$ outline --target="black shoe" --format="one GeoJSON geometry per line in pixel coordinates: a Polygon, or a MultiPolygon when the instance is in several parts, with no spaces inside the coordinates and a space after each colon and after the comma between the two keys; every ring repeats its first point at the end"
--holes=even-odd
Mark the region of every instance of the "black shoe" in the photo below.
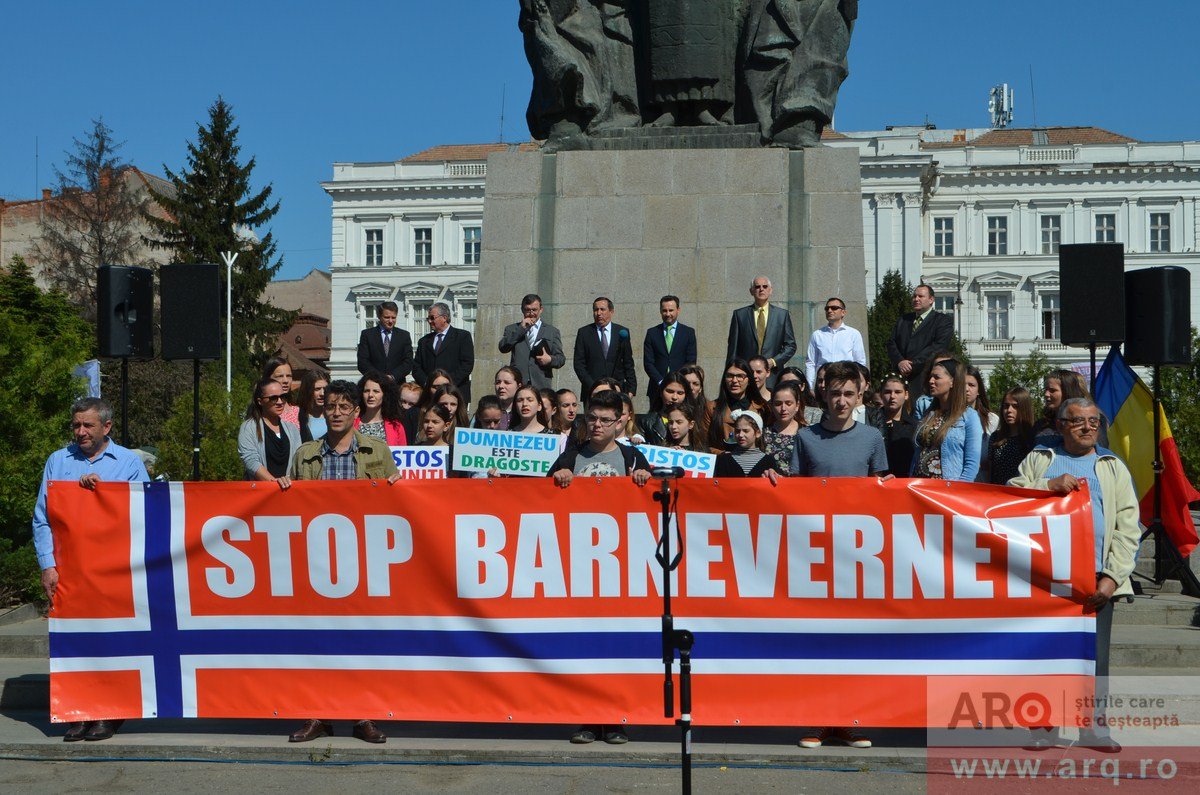
{"type": "Polygon", "coordinates": [[[83,739],[87,741],[100,741],[109,739],[118,731],[123,724],[125,720],[100,720],[92,724],[87,732],[83,735],[83,739]]]}
{"type": "Polygon", "coordinates": [[[94,722],[86,721],[71,723],[68,728],[63,737],[63,742],[75,742],[83,740],[85,735],[92,726],[94,722]]]}
{"type": "Polygon", "coordinates": [[[329,735],[333,736],[333,729],[332,724],[324,720],[310,719],[305,722],[301,727],[289,736],[289,742],[295,743],[308,742],[323,736],[329,735]]]}
{"type": "Polygon", "coordinates": [[[1058,728],[1034,728],[1030,730],[1030,741],[1028,745],[1024,746],[1024,750],[1037,751],[1044,751],[1061,744],[1061,737],[1058,728]]]}
{"type": "Polygon", "coordinates": [[[582,726],[569,737],[572,744],[589,744],[595,741],[599,733],[599,727],[593,726],[582,726]]]}

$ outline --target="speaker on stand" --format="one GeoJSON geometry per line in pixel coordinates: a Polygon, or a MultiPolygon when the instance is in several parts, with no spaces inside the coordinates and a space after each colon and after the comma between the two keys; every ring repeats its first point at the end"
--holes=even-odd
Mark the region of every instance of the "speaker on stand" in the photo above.
{"type": "Polygon", "coordinates": [[[165,360],[193,360],[193,427],[192,480],[200,480],[200,361],[220,359],[221,347],[221,305],[220,274],[218,266],[212,263],[166,265],[160,269],[160,302],[162,322],[162,355],[165,360]]]}
{"type": "Polygon", "coordinates": [[[131,358],[142,360],[153,359],[153,275],[150,269],[130,266],[100,265],[97,272],[97,331],[99,355],[105,358],[121,358],[121,445],[127,447],[129,443],[128,424],[128,363],[131,358]]]}
{"type": "Polygon", "coordinates": [[[1096,348],[1098,344],[1120,344],[1126,339],[1126,311],[1123,244],[1109,243],[1061,245],[1059,251],[1060,316],[1060,341],[1065,344],[1089,347],[1091,366],[1090,388],[1094,393],[1096,374],[1096,348]]]}
{"type": "Polygon", "coordinates": [[[1164,468],[1159,442],[1161,430],[1160,369],[1164,366],[1188,366],[1192,361],[1190,299],[1190,274],[1186,268],[1169,266],[1131,271],[1125,274],[1126,310],[1128,333],[1125,348],[1125,359],[1128,364],[1153,367],[1154,505],[1153,518],[1143,538],[1153,534],[1155,541],[1154,581],[1159,584],[1178,573],[1184,594],[1200,597],[1200,583],[1165,531],[1162,521],[1162,473],[1164,468]]]}

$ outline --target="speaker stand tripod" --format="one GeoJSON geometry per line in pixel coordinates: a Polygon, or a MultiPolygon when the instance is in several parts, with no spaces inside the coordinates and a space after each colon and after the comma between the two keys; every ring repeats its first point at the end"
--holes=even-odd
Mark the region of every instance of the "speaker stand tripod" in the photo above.
{"type": "Polygon", "coordinates": [[[129,372],[129,357],[122,357],[121,362],[121,446],[129,448],[128,412],[129,372]]]}
{"type": "Polygon", "coordinates": [[[192,447],[192,480],[197,481],[201,480],[200,469],[200,442],[202,437],[200,430],[200,373],[201,365],[199,359],[193,359],[193,424],[192,447]]]}
{"type": "Polygon", "coordinates": [[[1164,469],[1159,441],[1161,429],[1160,366],[1155,365],[1153,371],[1153,425],[1154,455],[1153,469],[1154,475],[1154,505],[1153,518],[1140,540],[1153,535],[1155,542],[1155,554],[1153,582],[1161,586],[1168,578],[1178,575],[1184,595],[1200,598],[1200,583],[1187,561],[1179,552],[1167,534],[1162,519],[1162,487],[1161,476],[1164,469]]]}

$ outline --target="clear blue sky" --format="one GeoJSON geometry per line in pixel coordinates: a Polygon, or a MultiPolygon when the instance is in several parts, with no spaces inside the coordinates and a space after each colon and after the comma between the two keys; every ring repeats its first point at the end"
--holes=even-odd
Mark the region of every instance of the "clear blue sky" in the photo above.
{"type": "MultiPolygon", "coordinates": [[[[394,160],[435,144],[495,141],[499,136],[502,92],[506,92],[504,135],[509,142],[528,138],[523,116],[531,81],[516,23],[518,0],[394,0],[390,2],[210,0],[186,2],[48,0],[4,5],[4,77],[0,79],[0,197],[29,198],[51,183],[51,167],[99,115],[126,141],[126,159],[153,173],[183,166],[184,147],[218,93],[232,103],[240,125],[243,154],[257,157],[256,184],[272,183],[283,208],[271,225],[285,258],[284,277],[296,277],[329,263],[329,199],[319,186],[335,161],[394,160]],[[40,170],[34,174],[35,138],[40,150],[40,170]]],[[[842,89],[836,118],[838,129],[857,130],[928,121],[942,128],[987,126],[987,90],[1005,80],[1016,89],[1016,125],[1034,124],[1029,81],[1032,66],[1039,125],[1097,125],[1145,140],[1200,140],[1200,104],[1198,100],[1200,1],[1170,0],[1155,3],[1094,0],[862,0],[850,56],[851,76],[842,89]]]]}

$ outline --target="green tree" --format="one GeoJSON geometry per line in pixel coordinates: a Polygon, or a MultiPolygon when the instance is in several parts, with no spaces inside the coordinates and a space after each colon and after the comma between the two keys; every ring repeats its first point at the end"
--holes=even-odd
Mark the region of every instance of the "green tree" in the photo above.
{"type": "Polygon", "coordinates": [[[887,351],[887,343],[891,336],[896,323],[903,314],[911,310],[913,287],[904,281],[899,271],[891,270],[886,273],[877,290],[875,299],[868,311],[868,350],[873,382],[877,384],[893,370],[887,351]]]}
{"type": "MultiPolygon", "coordinates": [[[[235,399],[230,407],[223,379],[223,363],[206,364],[201,380],[200,400],[201,464],[201,480],[212,481],[239,480],[243,478],[243,468],[237,449],[237,437],[245,406],[253,392],[253,382],[239,374],[233,379],[232,388],[235,399]]],[[[156,475],[164,475],[173,480],[190,480],[192,472],[193,394],[190,389],[178,397],[163,428],[155,470],[156,475]]]]}
{"type": "Polygon", "coordinates": [[[146,240],[150,245],[169,251],[174,262],[222,262],[222,252],[238,252],[238,257],[233,267],[232,302],[234,367],[237,372],[253,378],[266,357],[276,350],[278,335],[287,330],[295,314],[275,308],[262,300],[264,289],[283,264],[276,256],[276,245],[270,231],[259,237],[253,232],[268,223],[280,209],[269,185],[254,193],[250,181],[256,162],[253,157],[241,164],[238,131],[231,106],[220,97],[209,109],[207,125],[197,125],[197,141],[187,143],[187,165],[179,174],[164,166],[165,174],[176,190],[174,197],[152,191],[152,196],[165,211],[165,217],[145,216],[152,233],[146,240]]]}
{"type": "Polygon", "coordinates": [[[8,270],[0,269],[0,373],[0,438],[5,439],[5,454],[0,459],[0,607],[22,602],[44,602],[39,571],[31,539],[31,517],[46,457],[68,441],[69,406],[82,392],[82,383],[71,375],[74,368],[85,360],[93,343],[90,327],[73,321],[77,308],[64,294],[39,289],[26,262],[15,256],[8,270]]]}
{"type": "Polygon", "coordinates": [[[1042,390],[1044,377],[1052,369],[1049,361],[1045,355],[1035,350],[1026,357],[1019,359],[1010,352],[1005,353],[999,362],[991,371],[988,386],[988,398],[993,410],[998,413],[1005,393],[1009,390],[1018,386],[1026,388],[1030,392],[1034,405],[1035,416],[1040,416],[1042,409],[1042,390]]]}
{"type": "Polygon", "coordinates": [[[1192,364],[1182,367],[1160,367],[1160,397],[1188,478],[1194,484],[1200,482],[1200,402],[1197,398],[1200,393],[1200,335],[1194,326],[1192,332],[1192,364]]]}
{"type": "Polygon", "coordinates": [[[4,439],[5,453],[0,458],[0,536],[21,544],[30,538],[32,512],[44,465],[49,454],[69,441],[69,407],[82,392],[81,383],[71,372],[87,359],[92,343],[90,327],[72,321],[78,310],[63,293],[39,289],[26,262],[14,256],[8,271],[0,270],[0,373],[0,439],[4,439]]]}
{"type": "Polygon", "coordinates": [[[40,225],[40,236],[33,248],[33,257],[47,283],[69,296],[76,305],[71,314],[79,314],[89,321],[95,321],[97,267],[103,264],[150,265],[140,235],[143,214],[149,211],[147,197],[134,189],[124,176],[130,166],[118,154],[125,144],[115,140],[111,129],[98,117],[83,139],[74,139],[74,149],[65,153],[64,169],[54,168],[56,186],[52,199],[43,203],[44,211],[40,225]]]}

